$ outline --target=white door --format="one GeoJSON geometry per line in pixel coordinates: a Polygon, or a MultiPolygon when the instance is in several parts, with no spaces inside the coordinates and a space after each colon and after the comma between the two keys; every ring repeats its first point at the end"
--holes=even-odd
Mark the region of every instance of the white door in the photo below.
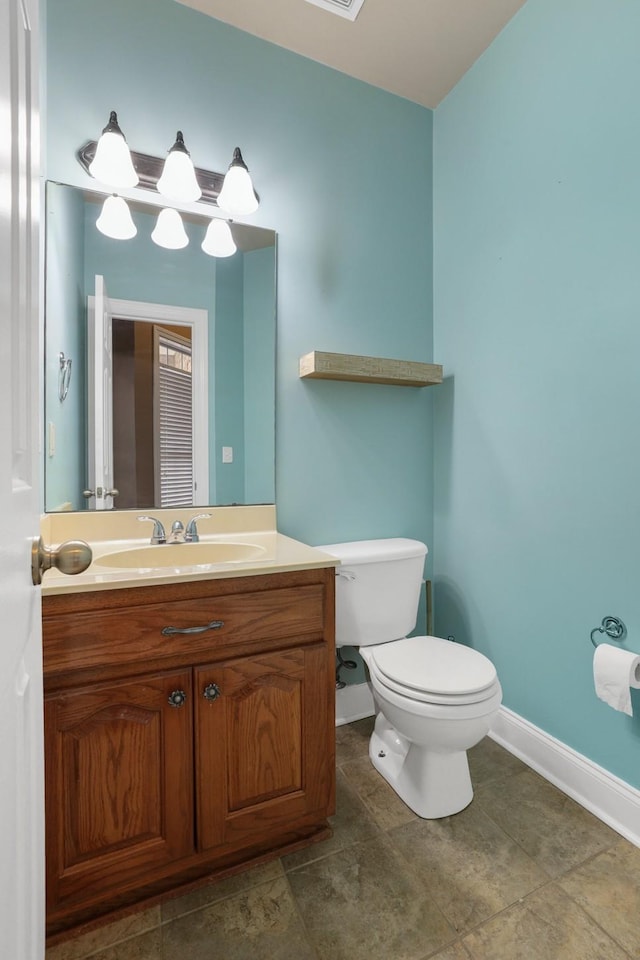
{"type": "Polygon", "coordinates": [[[113,429],[113,363],[112,328],[113,314],[102,275],[95,275],[95,296],[88,298],[88,467],[90,497],[88,501],[90,506],[99,510],[110,509],[114,506],[113,429]]]}
{"type": "Polygon", "coordinates": [[[38,292],[37,265],[39,202],[38,180],[39,122],[37,100],[38,0],[0,0],[0,396],[0,517],[0,607],[2,614],[0,653],[0,954],[8,960],[40,960],[44,955],[44,814],[40,590],[31,583],[30,560],[31,541],[39,532],[39,493],[40,473],[38,446],[41,371],[38,362],[38,292]]]}

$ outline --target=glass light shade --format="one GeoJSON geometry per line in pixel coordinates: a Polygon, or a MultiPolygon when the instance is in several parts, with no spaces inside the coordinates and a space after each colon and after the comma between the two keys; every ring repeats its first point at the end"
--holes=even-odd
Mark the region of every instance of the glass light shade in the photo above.
{"type": "Polygon", "coordinates": [[[162,195],[175,202],[195,202],[201,197],[202,192],[197,180],[193,164],[184,144],[182,133],[178,130],[176,142],[169,152],[165,161],[162,174],[157,183],[157,189],[162,195]]]}
{"type": "Polygon", "coordinates": [[[151,235],[152,240],[159,246],[169,249],[181,249],[188,245],[189,240],[183,225],[182,219],[178,211],[172,208],[165,208],[160,211],[154,230],[151,235]]]}
{"type": "Polygon", "coordinates": [[[233,255],[237,249],[228,223],[224,220],[215,218],[211,220],[208,227],[203,241],[201,246],[203,251],[210,256],[219,257],[227,257],[233,255]]]}
{"type": "Polygon", "coordinates": [[[249,171],[244,162],[239,148],[235,148],[232,162],[225,176],[222,189],[217,199],[218,207],[231,216],[239,216],[251,214],[258,209],[259,202],[254,190],[249,171]]]}
{"type": "Polygon", "coordinates": [[[118,240],[124,240],[132,238],[138,233],[126,201],[123,198],[113,194],[105,199],[101,213],[96,222],[97,229],[106,236],[118,240]]]}
{"type": "Polygon", "coordinates": [[[118,125],[116,112],[112,110],[109,123],[102,133],[97,143],[95,156],[88,169],[90,174],[96,179],[110,186],[118,188],[126,188],[135,186],[139,180],[132,161],[130,152],[125,139],[118,125]]]}

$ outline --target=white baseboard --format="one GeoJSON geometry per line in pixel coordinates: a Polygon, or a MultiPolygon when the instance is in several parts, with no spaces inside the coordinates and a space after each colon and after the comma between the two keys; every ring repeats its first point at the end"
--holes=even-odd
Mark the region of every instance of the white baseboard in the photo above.
{"type": "Polygon", "coordinates": [[[533,769],[636,846],[640,847],[640,791],[566,745],[507,708],[502,707],[489,733],[490,737],[533,769]]]}
{"type": "MultiPolygon", "coordinates": [[[[640,847],[640,791],[505,707],[501,707],[489,735],[495,741],[636,846],[640,847]]],[[[342,725],[374,714],[373,698],[369,683],[352,684],[336,692],[336,725],[342,725]]]]}

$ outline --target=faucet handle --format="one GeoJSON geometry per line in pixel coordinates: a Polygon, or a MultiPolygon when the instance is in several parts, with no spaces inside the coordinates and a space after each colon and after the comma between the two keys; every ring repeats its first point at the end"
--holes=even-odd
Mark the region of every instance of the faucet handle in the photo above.
{"type": "Polygon", "coordinates": [[[166,535],[164,527],[161,521],[153,517],[145,515],[141,515],[136,518],[140,521],[150,521],[154,523],[154,526],[151,538],[151,544],[162,544],[166,543],[166,535]]]}
{"type": "Polygon", "coordinates": [[[190,519],[187,525],[185,533],[185,540],[192,542],[199,542],[199,536],[196,524],[198,520],[212,517],[210,513],[203,513],[197,515],[190,519]]]}

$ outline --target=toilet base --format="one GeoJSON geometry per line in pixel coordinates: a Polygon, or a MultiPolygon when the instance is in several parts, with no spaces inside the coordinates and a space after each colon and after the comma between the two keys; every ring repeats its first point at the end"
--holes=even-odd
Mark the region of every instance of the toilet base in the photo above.
{"type": "Polygon", "coordinates": [[[369,756],[373,765],[410,809],[423,819],[438,819],[458,813],[471,803],[473,793],[466,751],[438,753],[409,741],[395,730],[383,714],[379,713],[376,718],[375,727],[369,742],[369,756]]]}

